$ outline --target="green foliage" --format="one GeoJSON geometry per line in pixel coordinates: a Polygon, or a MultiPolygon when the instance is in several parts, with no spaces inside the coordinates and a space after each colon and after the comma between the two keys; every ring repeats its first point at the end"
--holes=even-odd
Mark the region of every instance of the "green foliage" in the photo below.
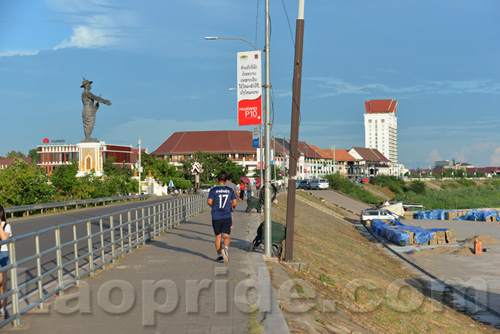
{"type": "Polygon", "coordinates": [[[416,180],[414,182],[413,180],[408,188],[417,194],[421,195],[425,194],[426,190],[426,186],[424,182],[416,180]]]}
{"type": "Polygon", "coordinates": [[[48,183],[48,178],[42,169],[33,164],[28,164],[20,159],[15,159],[12,165],[8,168],[0,170],[0,201],[5,206],[16,206],[33,204],[51,202],[56,189],[48,183]]]}
{"type": "Polygon", "coordinates": [[[80,191],[78,187],[80,183],[79,179],[76,176],[78,168],[78,164],[74,161],[69,165],[59,166],[52,174],[50,178],[52,183],[59,192],[60,195],[65,199],[70,198],[74,198],[76,192],[80,191]]]}
{"type": "Polygon", "coordinates": [[[373,204],[382,202],[383,199],[373,195],[366,190],[360,186],[353,183],[347,178],[338,174],[333,174],[325,176],[329,182],[331,188],[356,198],[367,203],[373,204]]]}
{"type": "Polygon", "coordinates": [[[419,203],[424,204],[425,208],[429,210],[436,209],[467,209],[485,207],[500,207],[500,182],[496,181],[486,181],[483,186],[471,186],[472,180],[461,180],[456,182],[450,182],[442,186],[442,190],[427,189],[426,194],[418,194],[412,191],[405,192],[403,201],[410,203],[419,203]]]}
{"type": "Polygon", "coordinates": [[[384,187],[388,187],[391,192],[396,195],[400,195],[401,194],[405,191],[407,190],[406,184],[404,180],[395,176],[381,175],[371,178],[370,183],[374,185],[379,185],[384,187]]]}
{"type": "Polygon", "coordinates": [[[469,187],[475,187],[476,185],[476,183],[472,180],[464,178],[462,179],[460,179],[456,182],[464,186],[469,187]]]}
{"type": "Polygon", "coordinates": [[[13,150],[14,151],[12,151],[8,153],[7,153],[6,157],[9,158],[20,158],[25,157],[27,156],[20,151],[17,151],[17,152],[13,150]]]}
{"type": "Polygon", "coordinates": [[[40,157],[38,153],[38,149],[36,148],[32,148],[34,149],[29,150],[28,157],[32,159],[32,161],[40,162],[40,157]]]}
{"type": "Polygon", "coordinates": [[[69,165],[59,167],[51,174],[51,181],[58,191],[63,200],[76,199],[84,199],[110,197],[121,195],[127,195],[137,190],[138,186],[137,180],[131,179],[132,173],[130,169],[120,167],[114,164],[112,158],[108,158],[103,162],[104,177],[97,177],[93,172],[82,177],[77,177],[78,164],[74,161],[69,165]]]}
{"type": "Polygon", "coordinates": [[[227,157],[205,152],[197,152],[194,159],[187,159],[182,161],[182,176],[186,179],[192,181],[194,184],[194,176],[191,172],[192,165],[197,161],[202,165],[203,171],[200,175],[200,184],[207,183],[213,183],[215,180],[218,173],[224,171],[232,177],[233,182],[237,184],[242,180],[239,179],[247,174],[244,167],[232,161],[227,157]]]}
{"type": "Polygon", "coordinates": [[[174,177],[179,177],[183,174],[174,166],[169,164],[168,160],[160,159],[154,159],[151,155],[146,153],[141,153],[141,165],[145,174],[148,175],[150,171],[153,178],[164,183],[168,183],[169,180],[174,177]]]}

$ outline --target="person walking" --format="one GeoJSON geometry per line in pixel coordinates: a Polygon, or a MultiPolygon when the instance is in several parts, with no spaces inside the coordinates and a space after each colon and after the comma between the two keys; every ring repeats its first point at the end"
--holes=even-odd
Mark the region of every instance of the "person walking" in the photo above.
{"type": "Polygon", "coordinates": [[[243,201],[245,196],[245,183],[242,181],[239,186],[240,186],[240,200],[243,201]]]}
{"type": "Polygon", "coordinates": [[[212,209],[211,211],[212,217],[212,225],[215,236],[215,247],[218,255],[216,260],[220,263],[228,262],[229,260],[228,248],[230,244],[230,235],[232,224],[232,208],[236,207],[237,203],[237,196],[233,189],[232,189],[226,185],[228,178],[227,174],[224,172],[220,172],[217,176],[217,186],[211,189],[208,196],[207,203],[212,209]],[[223,236],[224,238],[224,246],[222,247],[221,242],[223,236]]]}
{"type": "MultiPolygon", "coordinates": [[[[0,204],[0,240],[6,240],[10,238],[12,234],[11,227],[6,221],[4,208],[0,204]]],[[[8,245],[3,243],[0,248],[0,269],[5,268],[9,263],[9,258],[8,245]]],[[[0,295],[4,294],[7,286],[8,272],[3,270],[0,274],[0,295]]],[[[7,302],[6,298],[5,299],[0,300],[0,318],[9,319],[9,315],[6,308],[7,302]]]]}

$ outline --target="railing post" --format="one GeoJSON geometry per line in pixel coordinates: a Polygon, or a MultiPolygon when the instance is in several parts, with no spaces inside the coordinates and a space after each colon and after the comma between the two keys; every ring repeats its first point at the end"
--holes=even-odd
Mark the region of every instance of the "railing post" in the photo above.
{"type": "Polygon", "coordinates": [[[167,228],[169,228],[170,229],[172,224],[172,220],[171,205],[171,201],[170,201],[168,202],[167,203],[167,228]]]}
{"type": "Polygon", "coordinates": [[[124,250],[124,245],[123,228],[123,219],[121,211],[119,215],[120,239],[120,245],[121,249],[120,250],[120,254],[123,254],[124,250]]]}
{"type": "Polygon", "coordinates": [[[152,237],[151,234],[151,206],[148,206],[148,224],[149,238],[152,239],[154,238],[154,234],[152,237]]]}
{"type": "Polygon", "coordinates": [[[156,207],[156,205],[153,205],[153,216],[154,236],[156,237],[158,235],[157,224],[156,207]]]}
{"type": "MultiPolygon", "coordinates": [[[[78,248],[76,224],[74,222],[73,225],[73,239],[75,263],[75,277],[79,277],[79,271],[78,248]]],[[[80,281],[81,280],[77,279],[76,284],[78,286],[80,285],[80,281]]]]}
{"type": "Polygon", "coordinates": [[[60,296],[64,295],[64,288],[62,266],[62,258],[61,241],[60,230],[60,226],[55,227],[55,234],[56,252],[56,256],[57,272],[59,291],[58,295],[60,296]]]}
{"type": "Polygon", "coordinates": [[[116,263],[116,259],[115,240],[115,235],[114,222],[114,218],[111,214],[110,219],[110,233],[111,245],[112,259],[112,263],[116,263]]]}
{"type": "Polygon", "coordinates": [[[139,224],[138,215],[138,211],[139,210],[135,209],[135,224],[136,230],[135,228],[136,239],[135,243],[138,248],[139,246],[139,224]]]}
{"type": "Polygon", "coordinates": [[[104,240],[103,225],[103,221],[102,216],[99,220],[100,235],[101,249],[101,261],[103,265],[102,267],[104,271],[106,268],[105,262],[106,264],[105,257],[105,253],[104,240]]]}
{"type": "Polygon", "coordinates": [[[131,223],[132,225],[131,218],[131,212],[132,211],[128,210],[127,215],[128,223],[127,221],[128,227],[128,239],[129,253],[132,253],[132,234],[131,227],[132,229],[131,223]]]}
{"type": "Polygon", "coordinates": [[[91,222],[89,219],[87,222],[87,238],[89,254],[89,268],[91,271],[91,275],[92,277],[95,276],[94,267],[94,256],[92,240],[91,222]]]}
{"type": "MultiPolygon", "coordinates": [[[[37,259],[36,258],[37,273],[37,277],[41,278],[42,274],[41,263],[40,250],[40,246],[39,233],[37,230],[37,234],[35,236],[35,244],[37,259]]],[[[39,300],[43,300],[43,283],[41,279],[37,282],[38,290],[38,296],[39,300]]],[[[44,303],[40,303],[39,308],[40,309],[44,309],[44,303]]]]}
{"type": "Polygon", "coordinates": [[[9,250],[10,263],[14,266],[10,270],[11,282],[11,289],[14,290],[14,294],[12,296],[12,308],[13,314],[15,318],[13,323],[15,327],[20,327],[20,317],[19,296],[19,292],[17,274],[17,270],[16,253],[15,246],[14,242],[10,242],[8,246],[9,250]]]}
{"type": "Polygon", "coordinates": [[[147,244],[146,243],[146,238],[145,233],[146,235],[145,222],[145,211],[143,207],[141,210],[142,217],[141,219],[142,225],[142,229],[143,245],[147,244]]]}

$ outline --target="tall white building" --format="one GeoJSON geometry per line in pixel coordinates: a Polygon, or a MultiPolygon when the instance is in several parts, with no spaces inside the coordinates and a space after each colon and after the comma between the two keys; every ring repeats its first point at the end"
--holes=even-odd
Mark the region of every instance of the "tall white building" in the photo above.
{"type": "Polygon", "coordinates": [[[365,148],[375,148],[393,163],[397,163],[398,159],[397,126],[397,116],[396,118],[397,101],[389,100],[370,100],[369,102],[365,102],[366,114],[364,114],[365,136],[365,148]]]}

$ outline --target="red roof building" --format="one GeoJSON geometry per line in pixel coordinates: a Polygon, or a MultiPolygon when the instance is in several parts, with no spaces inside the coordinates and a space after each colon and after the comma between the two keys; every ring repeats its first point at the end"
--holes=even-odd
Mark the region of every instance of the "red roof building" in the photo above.
{"type": "Polygon", "coordinates": [[[385,100],[371,100],[365,103],[366,114],[383,113],[396,113],[397,105],[397,101],[392,100],[388,99],[383,99],[385,100]]]}

